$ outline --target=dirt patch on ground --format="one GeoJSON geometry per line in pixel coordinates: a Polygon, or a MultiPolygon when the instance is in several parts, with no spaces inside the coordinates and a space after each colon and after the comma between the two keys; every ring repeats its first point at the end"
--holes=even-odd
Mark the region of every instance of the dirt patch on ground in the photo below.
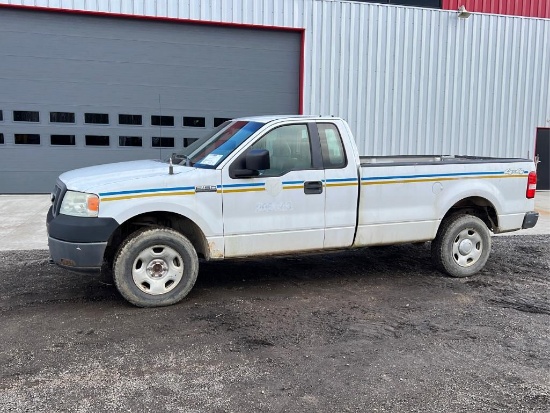
{"type": "Polygon", "coordinates": [[[140,309],[130,306],[117,293],[114,286],[97,276],[74,275],[49,264],[47,251],[1,252],[0,262],[0,411],[68,411],[311,412],[420,411],[438,412],[494,410],[516,412],[548,412],[550,402],[550,236],[494,237],[492,255],[483,273],[468,279],[447,278],[432,269],[428,244],[377,248],[321,255],[211,263],[202,263],[198,283],[186,300],[168,308],[140,309]]]}

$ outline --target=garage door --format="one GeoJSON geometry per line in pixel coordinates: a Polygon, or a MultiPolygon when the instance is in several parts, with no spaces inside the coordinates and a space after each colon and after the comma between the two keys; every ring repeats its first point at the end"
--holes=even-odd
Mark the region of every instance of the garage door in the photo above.
{"type": "Polygon", "coordinates": [[[204,134],[225,119],[240,116],[299,112],[301,33],[297,31],[275,30],[76,14],[0,8],[0,193],[47,193],[52,189],[57,176],[64,171],[94,164],[137,159],[163,158],[204,134]]]}

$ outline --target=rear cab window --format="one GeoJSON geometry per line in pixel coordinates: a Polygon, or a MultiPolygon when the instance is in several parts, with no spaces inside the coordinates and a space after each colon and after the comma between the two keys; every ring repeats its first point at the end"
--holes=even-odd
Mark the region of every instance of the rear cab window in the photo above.
{"type": "Polygon", "coordinates": [[[318,123],[317,126],[320,140],[324,169],[337,169],[347,167],[347,160],[341,136],[336,125],[331,123],[318,123]]]}

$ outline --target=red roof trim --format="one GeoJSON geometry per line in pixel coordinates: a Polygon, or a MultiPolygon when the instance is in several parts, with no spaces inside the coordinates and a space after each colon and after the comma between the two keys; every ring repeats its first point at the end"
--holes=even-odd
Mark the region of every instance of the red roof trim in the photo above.
{"type": "Polygon", "coordinates": [[[466,0],[442,0],[442,8],[448,10],[457,10],[460,6],[464,5],[468,11],[482,13],[488,13],[528,17],[543,18],[550,18],[550,0],[466,0]]]}

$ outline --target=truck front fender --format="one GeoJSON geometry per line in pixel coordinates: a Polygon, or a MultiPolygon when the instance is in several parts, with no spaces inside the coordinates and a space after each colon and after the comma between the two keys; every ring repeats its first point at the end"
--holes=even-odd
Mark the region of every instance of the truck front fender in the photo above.
{"type": "MultiPolygon", "coordinates": [[[[186,218],[195,223],[206,237],[214,237],[223,235],[223,226],[221,218],[221,211],[217,214],[201,205],[202,209],[200,215],[196,209],[184,204],[176,202],[170,202],[165,199],[161,201],[144,202],[135,202],[134,200],[120,201],[115,205],[110,205],[105,209],[104,213],[108,216],[112,217],[121,225],[137,216],[149,213],[172,213],[186,218]]],[[[103,209],[103,202],[101,206],[103,209]]]]}

